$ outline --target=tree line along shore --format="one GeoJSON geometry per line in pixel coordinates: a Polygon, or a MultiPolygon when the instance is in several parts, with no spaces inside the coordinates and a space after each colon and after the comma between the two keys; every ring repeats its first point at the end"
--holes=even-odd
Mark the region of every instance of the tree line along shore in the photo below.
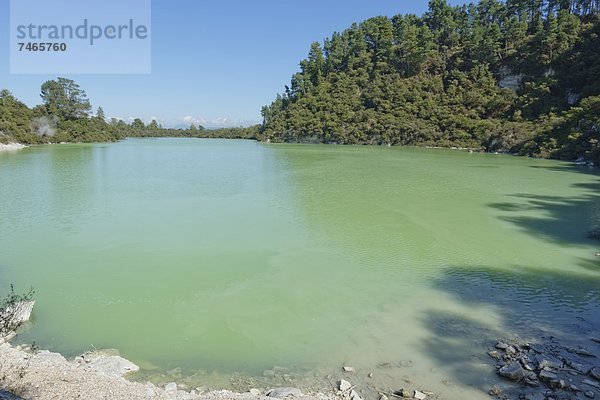
{"type": "Polygon", "coordinates": [[[154,120],[147,124],[138,118],[129,123],[114,118],[107,120],[101,107],[94,113],[85,93],[74,81],[62,78],[45,82],[41,88],[42,104],[29,108],[5,89],[0,92],[0,142],[38,143],[114,141],[126,137],[201,137],[254,139],[267,142],[286,142],[457,147],[600,164],[600,0],[484,0],[466,5],[451,6],[444,0],[430,0],[428,11],[420,17],[413,14],[371,18],[310,46],[308,57],[300,62],[300,69],[273,102],[262,109],[263,124],[250,127],[211,129],[193,125],[186,129],[163,128],[154,120]]]}

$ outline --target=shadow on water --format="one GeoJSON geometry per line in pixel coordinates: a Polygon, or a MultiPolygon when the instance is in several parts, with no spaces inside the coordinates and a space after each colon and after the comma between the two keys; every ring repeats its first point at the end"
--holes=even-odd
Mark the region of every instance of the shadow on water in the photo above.
{"type": "MultiPolygon", "coordinates": [[[[578,274],[566,271],[551,271],[517,268],[502,271],[478,266],[468,267],[449,267],[442,276],[434,282],[435,288],[452,296],[468,310],[464,313],[444,312],[438,309],[432,309],[423,316],[423,323],[433,335],[422,340],[422,351],[445,368],[453,381],[487,392],[493,384],[501,382],[494,372],[492,359],[486,355],[485,349],[493,346],[499,340],[521,339],[532,342],[539,342],[546,338],[553,337],[564,346],[583,346],[593,350],[596,354],[600,353],[600,346],[590,339],[600,331],[600,274],[578,274]],[[483,310],[492,318],[485,321],[476,315],[483,310]]],[[[593,266],[584,264],[584,268],[593,266]]]]}
{"type": "MultiPolygon", "coordinates": [[[[594,231],[600,232],[600,179],[589,182],[577,182],[569,185],[579,191],[580,195],[574,197],[570,196],[530,194],[520,193],[510,195],[511,201],[490,204],[489,206],[505,214],[499,217],[503,220],[514,224],[529,234],[539,236],[559,244],[566,244],[589,245],[594,243],[589,234],[594,231]]],[[[553,171],[567,172],[572,171],[582,172],[598,177],[597,171],[584,170],[580,171],[574,167],[540,167],[533,168],[543,168],[553,171]]]]}
{"type": "MultiPolygon", "coordinates": [[[[423,318],[423,323],[434,336],[422,340],[423,351],[446,368],[455,381],[487,392],[492,384],[501,382],[492,367],[494,361],[485,354],[485,349],[494,345],[498,340],[519,338],[526,341],[539,342],[552,337],[560,344],[569,347],[583,346],[600,355],[600,346],[590,339],[600,333],[600,258],[590,254],[589,258],[577,257],[572,265],[567,265],[562,269],[540,268],[518,265],[508,266],[502,269],[483,266],[449,266],[433,284],[436,289],[451,295],[466,311],[462,313],[446,312],[433,308],[423,318]],[[482,312],[490,317],[486,319],[479,318],[482,312]]],[[[513,223],[529,234],[563,246],[594,246],[595,241],[588,237],[588,232],[600,224],[600,180],[572,183],[571,187],[579,189],[580,194],[574,197],[522,193],[511,195],[512,201],[491,204],[488,206],[499,211],[498,218],[513,223]]],[[[569,172],[579,169],[566,167],[547,167],[551,171],[569,172]]],[[[596,176],[598,171],[580,171],[596,176]]]]}

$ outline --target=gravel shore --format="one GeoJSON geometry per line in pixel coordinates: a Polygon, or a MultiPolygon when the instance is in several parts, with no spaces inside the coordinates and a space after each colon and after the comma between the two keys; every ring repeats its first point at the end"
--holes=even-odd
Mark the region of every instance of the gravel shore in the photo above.
{"type": "Polygon", "coordinates": [[[298,390],[291,388],[275,391],[268,398],[264,392],[254,389],[247,393],[236,393],[224,390],[199,393],[193,390],[189,392],[178,389],[176,384],[172,383],[160,388],[151,383],[141,383],[128,381],[120,374],[135,370],[137,366],[115,355],[88,353],[73,360],[67,360],[60,354],[47,351],[35,351],[6,343],[0,344],[0,383],[3,389],[24,399],[48,400],[59,399],[100,400],[98,399],[123,400],[256,400],[278,398],[277,394],[293,392],[295,400],[338,400],[349,399],[349,394],[340,392],[300,394],[298,390]]]}

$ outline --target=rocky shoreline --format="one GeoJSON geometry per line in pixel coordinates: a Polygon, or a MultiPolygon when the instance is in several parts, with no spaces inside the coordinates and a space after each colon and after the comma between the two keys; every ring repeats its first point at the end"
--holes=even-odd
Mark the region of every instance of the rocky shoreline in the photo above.
{"type": "Polygon", "coordinates": [[[508,385],[494,385],[489,392],[490,396],[500,399],[539,400],[572,400],[600,398],[600,336],[591,338],[588,346],[584,347],[580,346],[574,347],[563,344],[556,337],[541,337],[537,343],[512,341],[500,341],[487,353],[495,361],[497,374],[505,379],[508,385]]]}
{"type": "Polygon", "coordinates": [[[66,399],[96,400],[101,399],[124,400],[254,400],[293,397],[298,400],[359,400],[350,398],[350,394],[340,390],[323,393],[304,392],[296,388],[271,388],[267,390],[252,389],[246,393],[237,393],[226,390],[203,392],[196,390],[182,390],[174,381],[160,387],[150,383],[129,382],[124,376],[139,369],[136,365],[118,355],[116,350],[95,351],[86,353],[72,360],[68,360],[60,354],[21,345],[14,346],[4,341],[0,346],[0,381],[2,388],[0,399],[35,399],[39,400],[66,399]]]}

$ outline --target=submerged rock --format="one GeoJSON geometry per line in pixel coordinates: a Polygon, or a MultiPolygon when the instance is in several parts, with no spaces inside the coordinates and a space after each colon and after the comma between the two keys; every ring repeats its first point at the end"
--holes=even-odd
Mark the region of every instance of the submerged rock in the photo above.
{"type": "Polygon", "coordinates": [[[600,380],[600,368],[597,367],[590,370],[589,375],[596,379],[596,380],[600,380]]]}
{"type": "Polygon", "coordinates": [[[519,362],[513,362],[504,366],[498,370],[498,374],[506,378],[514,381],[518,381],[524,378],[525,372],[521,366],[519,362]]]}
{"type": "Polygon", "coordinates": [[[558,379],[558,376],[555,374],[551,372],[544,370],[542,370],[539,375],[539,379],[543,381],[550,382],[550,381],[558,379]]]}
{"type": "Polygon", "coordinates": [[[286,388],[273,388],[266,392],[266,396],[271,397],[277,398],[281,399],[289,397],[300,397],[303,395],[300,389],[288,387],[284,387],[286,388]]]}
{"type": "Polygon", "coordinates": [[[106,350],[102,351],[90,352],[84,354],[76,359],[76,362],[89,368],[103,375],[108,376],[121,377],[128,373],[139,371],[140,368],[135,364],[130,361],[123,358],[118,355],[118,351],[114,350],[106,350]]]}
{"type": "Polygon", "coordinates": [[[557,369],[561,367],[562,363],[558,360],[546,357],[544,358],[543,358],[539,361],[538,365],[540,369],[557,369]]]}
{"type": "Polygon", "coordinates": [[[409,390],[405,389],[401,389],[399,390],[394,392],[394,396],[395,395],[405,398],[412,398],[412,394],[409,390]]]}

